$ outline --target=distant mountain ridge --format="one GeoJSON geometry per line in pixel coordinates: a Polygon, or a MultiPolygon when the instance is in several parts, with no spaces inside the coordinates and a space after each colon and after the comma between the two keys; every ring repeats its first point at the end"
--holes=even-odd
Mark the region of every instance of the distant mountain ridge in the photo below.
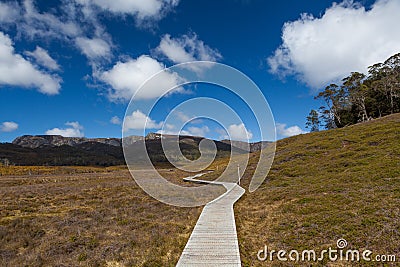
{"type": "MultiPolygon", "coordinates": [[[[74,137],[64,137],[60,135],[24,135],[19,137],[18,137],[12,141],[12,144],[21,146],[27,148],[37,148],[43,146],[60,146],[65,145],[72,146],[76,146],[84,143],[91,142],[99,143],[119,147],[121,147],[122,143],[122,138],[96,138],[74,137]]],[[[229,144],[237,148],[250,152],[255,152],[265,148],[271,142],[267,141],[263,141],[251,143],[241,141],[221,140],[220,142],[224,143],[229,144]]],[[[162,138],[173,138],[173,135],[163,135],[156,133],[149,133],[146,137],[140,136],[132,136],[124,137],[124,143],[129,145],[141,140],[156,140],[162,138]]],[[[195,138],[201,138],[203,137],[185,136],[180,137],[195,138]]]]}
{"type": "Polygon", "coordinates": [[[60,146],[64,145],[73,146],[88,142],[95,142],[108,145],[115,146],[121,146],[121,139],[117,138],[95,138],[73,137],[64,137],[60,135],[38,135],[34,136],[30,135],[25,135],[18,137],[14,140],[13,140],[12,144],[21,146],[27,148],[37,148],[43,146],[60,146]]]}
{"type": "MultiPolygon", "coordinates": [[[[123,165],[125,162],[122,145],[133,146],[140,145],[140,141],[145,141],[149,156],[153,163],[158,164],[167,164],[169,163],[163,151],[161,139],[165,139],[168,142],[174,142],[177,136],[171,135],[163,135],[156,133],[150,133],[146,136],[130,136],[122,138],[96,138],[74,137],[65,137],[58,135],[25,135],[18,137],[11,143],[0,143],[0,159],[8,159],[12,164],[19,165],[77,165],[84,166],[89,165],[100,166],[123,165]]],[[[266,146],[270,142],[245,143],[247,142],[225,140],[221,141],[214,141],[217,149],[217,157],[225,157],[229,156],[231,152],[240,154],[258,151],[266,146]]],[[[199,145],[203,137],[187,136],[178,136],[180,149],[185,157],[189,159],[195,159],[200,156],[199,145]]],[[[178,155],[173,155],[179,159],[178,155]]]]}
{"type": "Polygon", "coordinates": [[[247,151],[251,153],[259,151],[267,147],[267,146],[272,143],[269,141],[262,141],[251,143],[249,143],[241,141],[229,140],[221,140],[221,142],[226,143],[243,150],[247,151]]]}

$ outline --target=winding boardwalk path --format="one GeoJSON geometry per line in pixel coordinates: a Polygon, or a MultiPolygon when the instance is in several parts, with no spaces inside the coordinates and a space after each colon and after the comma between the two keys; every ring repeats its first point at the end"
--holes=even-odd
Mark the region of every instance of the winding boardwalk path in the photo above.
{"type": "Polygon", "coordinates": [[[201,214],[187,243],[176,266],[241,266],[240,256],[234,215],[233,204],[244,194],[245,190],[236,183],[224,182],[217,182],[194,179],[202,175],[197,175],[192,177],[186,178],[183,180],[193,182],[223,185],[228,190],[223,195],[205,205],[201,214]]]}

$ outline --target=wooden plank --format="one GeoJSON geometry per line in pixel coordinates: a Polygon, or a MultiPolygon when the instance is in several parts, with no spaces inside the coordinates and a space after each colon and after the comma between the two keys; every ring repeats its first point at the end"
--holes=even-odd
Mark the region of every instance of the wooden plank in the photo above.
{"type": "Polygon", "coordinates": [[[195,177],[184,178],[188,181],[214,184],[223,185],[228,191],[218,198],[208,203],[204,208],[185,247],[183,252],[177,264],[178,267],[185,266],[241,266],[240,256],[234,215],[233,204],[244,194],[245,190],[235,183],[206,181],[204,180],[196,180],[195,177]]]}

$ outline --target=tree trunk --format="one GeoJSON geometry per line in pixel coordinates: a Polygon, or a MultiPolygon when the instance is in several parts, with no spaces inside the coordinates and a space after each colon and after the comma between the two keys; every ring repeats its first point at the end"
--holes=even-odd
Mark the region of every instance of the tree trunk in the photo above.
{"type": "Polygon", "coordinates": [[[395,113],[394,112],[394,98],[393,89],[391,86],[390,93],[390,98],[391,110],[391,114],[395,113]]]}

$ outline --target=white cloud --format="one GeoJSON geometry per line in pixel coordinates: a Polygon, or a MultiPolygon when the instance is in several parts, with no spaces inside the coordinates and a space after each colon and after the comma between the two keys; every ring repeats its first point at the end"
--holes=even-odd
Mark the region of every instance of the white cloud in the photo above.
{"type": "Polygon", "coordinates": [[[101,58],[110,58],[111,56],[111,47],[109,43],[104,40],[99,38],[95,38],[91,39],[84,37],[78,37],[75,41],[77,46],[80,50],[87,58],[91,60],[95,60],[101,58]]]}
{"type": "Polygon", "coordinates": [[[188,127],[188,131],[190,135],[195,136],[205,137],[207,133],[211,132],[210,131],[209,127],[205,126],[200,127],[196,127],[192,126],[194,127],[188,127]]]}
{"type": "Polygon", "coordinates": [[[382,62],[390,56],[398,52],[400,47],[400,30],[398,17],[400,13],[400,0],[379,0],[368,10],[356,2],[346,1],[339,4],[335,4],[326,10],[322,17],[316,18],[311,15],[303,14],[300,19],[293,22],[286,22],[283,28],[282,39],[283,43],[268,60],[271,72],[280,75],[294,75],[313,88],[319,88],[331,82],[337,82],[353,71],[366,72],[368,66],[378,62],[382,62]]]}
{"type": "Polygon", "coordinates": [[[13,2],[7,3],[0,2],[0,22],[5,23],[9,23],[15,21],[15,19],[19,17],[19,8],[17,4],[18,3],[11,3],[13,2]]]}
{"type": "Polygon", "coordinates": [[[177,111],[176,110],[175,115],[180,121],[185,122],[187,122],[192,119],[186,114],[181,111],[177,111]]]}
{"type": "Polygon", "coordinates": [[[20,86],[30,88],[35,87],[42,93],[50,95],[58,94],[61,87],[61,79],[57,76],[48,74],[38,69],[20,55],[15,53],[11,39],[6,35],[0,31],[0,85],[20,86]]]}
{"type": "Polygon", "coordinates": [[[116,116],[115,116],[111,118],[110,121],[112,124],[119,125],[122,123],[120,118],[116,116]]]}
{"type": "MultiPolygon", "coordinates": [[[[98,78],[112,87],[109,97],[113,100],[130,100],[133,95],[137,92],[136,99],[148,99],[160,97],[179,84],[181,79],[176,73],[172,73],[168,71],[164,71],[151,81],[147,86],[146,90],[137,91],[143,83],[152,76],[160,71],[165,70],[165,66],[156,60],[146,55],[143,55],[136,59],[130,59],[125,62],[119,62],[115,64],[111,70],[96,74],[98,78]]],[[[175,92],[182,92],[183,88],[178,87],[173,90],[175,92]]]]}
{"type": "MultiPolygon", "coordinates": [[[[179,0],[148,0],[144,1],[132,0],[117,0],[113,1],[103,0],[75,0],[61,1],[47,10],[43,10],[36,0],[22,0],[16,1],[0,2],[0,29],[5,30],[15,29],[18,35],[25,40],[34,41],[38,39],[45,40],[50,40],[57,39],[65,42],[69,45],[73,45],[83,54],[87,57],[89,62],[96,73],[101,67],[100,60],[105,59],[109,60],[112,58],[114,45],[112,39],[102,21],[105,12],[112,16],[129,16],[133,17],[139,26],[145,26],[162,18],[170,11],[179,4],[179,0]],[[14,26],[12,29],[10,25],[14,26]]],[[[44,58],[45,54],[37,55],[41,59],[37,59],[37,63],[49,68],[56,71],[56,65],[44,58]]],[[[43,51],[36,51],[32,53],[36,54],[43,51]]]]}
{"type": "Polygon", "coordinates": [[[46,11],[42,13],[37,10],[32,0],[24,0],[24,12],[23,19],[18,27],[29,36],[34,37],[42,37],[60,39],[64,39],[72,43],[89,59],[90,63],[101,58],[110,58],[112,54],[111,50],[112,46],[112,42],[111,38],[99,20],[97,12],[88,6],[75,5],[74,1],[66,1],[59,6],[60,15],[55,15],[46,11]],[[88,39],[87,35],[94,36],[88,39]]]}
{"type": "Polygon", "coordinates": [[[19,125],[17,123],[13,122],[2,122],[4,123],[0,124],[0,131],[3,132],[12,132],[18,129],[19,125]]]}
{"type": "Polygon", "coordinates": [[[278,135],[282,136],[283,137],[288,137],[297,135],[306,133],[306,132],[302,130],[299,126],[295,126],[287,127],[287,125],[282,123],[276,123],[276,128],[278,135]]]}
{"type": "MultiPolygon", "coordinates": [[[[113,1],[103,0],[74,0],[62,1],[46,10],[41,9],[36,0],[22,0],[18,1],[0,2],[0,29],[5,30],[15,29],[17,36],[29,41],[34,41],[38,39],[50,41],[55,39],[62,40],[65,44],[75,46],[88,60],[93,69],[93,77],[98,79],[98,75],[102,68],[102,60],[112,60],[114,46],[112,39],[102,21],[105,12],[112,16],[129,16],[135,19],[139,26],[145,26],[160,19],[179,4],[179,0],[148,0],[144,1],[132,0],[117,0],[113,1]]],[[[119,82],[114,79],[125,67],[132,67],[132,63],[146,63],[142,57],[124,62],[118,62],[114,70],[102,77],[108,83],[114,86],[116,90],[111,92],[110,96],[111,100],[121,99],[128,100],[137,89],[136,83],[132,86],[125,84],[126,78],[119,82]]],[[[58,65],[45,49],[38,47],[35,51],[25,54],[35,59],[37,64],[52,70],[59,70],[58,65]]],[[[60,89],[55,89],[55,82],[59,84],[61,80],[56,77],[44,76],[51,79],[39,86],[35,79],[30,83],[23,80],[18,82],[17,85],[27,87],[39,87],[42,92],[53,93],[60,89]]],[[[152,75],[165,67],[161,64],[154,60],[153,65],[146,64],[148,68],[152,66],[153,70],[147,69],[152,75]]],[[[159,97],[160,91],[151,91],[142,94],[143,98],[159,97]]],[[[173,83],[178,76],[166,73],[164,77],[167,82],[173,83]]],[[[140,73],[131,79],[137,82],[141,80],[138,76],[142,75],[146,76],[145,73],[140,73]]],[[[0,83],[7,84],[9,83],[0,79],[0,83]]],[[[36,80],[42,77],[38,74],[36,80]]]]}
{"type": "MultiPolygon", "coordinates": [[[[15,2],[14,4],[0,4],[0,22],[8,19],[3,14],[7,14],[8,10],[12,9],[14,13],[10,12],[13,17],[8,21],[14,23],[19,34],[29,37],[32,41],[38,38],[57,39],[65,41],[69,44],[73,44],[89,59],[90,63],[102,58],[109,58],[112,54],[111,50],[112,46],[112,42],[111,38],[98,18],[98,11],[89,6],[83,6],[74,1],[61,1],[60,4],[45,12],[43,12],[35,6],[36,2],[33,0],[22,0],[21,6],[15,2]],[[93,36],[91,39],[86,36],[93,36]]],[[[49,63],[50,68],[56,66],[53,61],[50,64],[47,51],[37,50],[30,55],[40,57],[37,64],[49,63]]]]}
{"type": "Polygon", "coordinates": [[[181,111],[176,111],[175,113],[174,111],[174,116],[182,122],[186,123],[195,124],[200,124],[204,123],[204,120],[199,118],[195,118],[194,116],[190,116],[181,111]]]}
{"type": "Polygon", "coordinates": [[[60,69],[60,67],[57,63],[48,53],[48,51],[38,46],[37,46],[35,50],[32,52],[25,52],[25,54],[34,58],[38,64],[42,66],[47,68],[47,69],[55,71],[60,69]]]}
{"type": "Polygon", "coordinates": [[[198,119],[191,118],[191,119],[190,123],[193,124],[200,124],[204,123],[204,120],[202,119],[196,118],[198,119]]]}
{"type": "Polygon", "coordinates": [[[168,124],[168,123],[164,125],[165,128],[169,130],[172,130],[176,128],[174,125],[170,124],[168,124]]]}
{"type": "MultiPolygon", "coordinates": [[[[253,135],[250,130],[246,129],[244,123],[240,123],[242,124],[233,124],[229,125],[227,131],[228,131],[228,135],[222,136],[221,139],[227,139],[243,141],[247,141],[251,139],[252,139],[253,135]]],[[[225,133],[225,131],[223,130],[218,133],[225,133]]]]}
{"type": "Polygon", "coordinates": [[[42,13],[37,10],[34,4],[34,0],[23,0],[23,7],[20,11],[23,13],[21,21],[16,21],[17,27],[22,32],[31,37],[43,37],[50,38],[48,37],[59,39],[70,38],[78,36],[82,34],[82,27],[78,22],[74,20],[74,17],[66,16],[57,16],[47,12],[42,13]]]}
{"type": "Polygon", "coordinates": [[[125,132],[132,129],[136,130],[151,129],[157,129],[162,127],[163,123],[162,121],[158,123],[149,117],[139,110],[135,110],[137,111],[132,112],[132,114],[125,117],[123,128],[125,132]]]}
{"type": "Polygon", "coordinates": [[[199,40],[196,34],[184,35],[179,38],[173,38],[168,34],[163,36],[159,45],[156,49],[156,51],[164,55],[171,61],[174,63],[181,63],[199,60],[208,61],[216,61],[222,57],[220,53],[216,50],[210,48],[209,46],[205,45],[203,41],[199,40]]]}
{"type": "Polygon", "coordinates": [[[83,137],[84,135],[83,131],[82,133],[83,127],[77,122],[68,122],[64,124],[69,127],[61,129],[59,128],[54,128],[46,131],[45,135],[60,135],[64,137],[83,137]]]}
{"type": "Polygon", "coordinates": [[[138,24],[144,20],[150,20],[148,19],[156,20],[160,19],[170,10],[174,7],[178,5],[179,0],[148,0],[144,1],[132,0],[115,0],[111,1],[107,0],[76,0],[76,1],[86,5],[90,3],[99,7],[102,9],[118,15],[132,15],[136,17],[138,24]]]}

